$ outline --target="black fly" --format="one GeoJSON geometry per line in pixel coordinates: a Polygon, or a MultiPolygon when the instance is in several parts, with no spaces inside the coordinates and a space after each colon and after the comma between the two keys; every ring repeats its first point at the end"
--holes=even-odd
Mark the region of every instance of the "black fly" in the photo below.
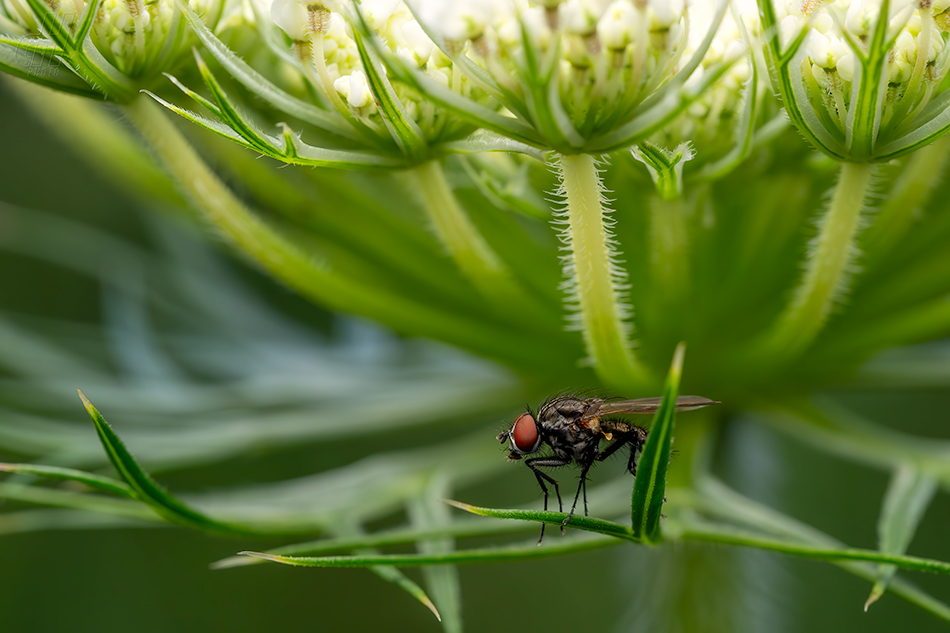
{"type": "MultiPolygon", "coordinates": [[[[559,511],[564,512],[557,481],[538,468],[563,466],[575,462],[581,469],[579,484],[570,513],[563,523],[565,526],[573,515],[582,491],[584,496],[584,511],[587,516],[586,480],[588,472],[595,462],[603,461],[625,445],[630,447],[627,470],[635,476],[637,460],[646,440],[647,431],[641,427],[616,419],[606,419],[605,416],[628,414],[654,414],[659,408],[662,398],[646,398],[627,400],[561,395],[540,404],[537,417],[529,410],[518,417],[509,429],[498,434],[497,438],[500,442],[509,444],[509,459],[520,460],[523,456],[537,453],[545,444],[551,447],[553,454],[525,459],[525,463],[534,473],[544,495],[544,511],[548,508],[549,491],[546,482],[554,486],[559,505],[559,511]],[[600,451],[601,438],[611,442],[600,451]]],[[[676,411],[687,411],[719,403],[699,396],[679,396],[676,401],[676,411]]],[[[539,545],[543,539],[545,524],[542,523],[539,545]]]]}

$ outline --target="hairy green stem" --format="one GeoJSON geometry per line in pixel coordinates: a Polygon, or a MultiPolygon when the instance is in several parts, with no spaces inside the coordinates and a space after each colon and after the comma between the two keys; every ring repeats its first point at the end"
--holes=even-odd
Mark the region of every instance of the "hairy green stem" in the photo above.
{"type": "Polygon", "coordinates": [[[856,163],[844,162],[829,208],[821,222],[820,232],[814,249],[809,256],[804,276],[791,301],[777,323],[768,350],[779,355],[793,356],[808,346],[824,326],[837,295],[843,292],[849,264],[853,261],[856,252],[855,239],[859,224],[860,213],[872,179],[873,166],[869,163],[856,163]]]}
{"type": "Polygon", "coordinates": [[[568,302],[576,302],[587,351],[599,376],[608,384],[627,389],[643,380],[630,345],[628,325],[623,322],[630,308],[622,304],[619,289],[621,273],[614,259],[615,253],[605,222],[605,210],[602,200],[602,185],[594,156],[584,154],[559,156],[563,191],[567,201],[565,243],[570,252],[566,259],[566,272],[570,286],[568,302]]]}
{"type": "Polygon", "coordinates": [[[213,173],[155,103],[145,96],[121,107],[123,111],[140,131],[177,182],[202,213],[231,243],[277,278],[307,297],[330,308],[364,315],[378,320],[400,331],[435,337],[461,346],[520,362],[529,361],[530,350],[520,337],[509,337],[505,332],[473,320],[443,313],[430,306],[409,301],[401,297],[347,279],[314,263],[311,256],[256,217],[213,173]]]}

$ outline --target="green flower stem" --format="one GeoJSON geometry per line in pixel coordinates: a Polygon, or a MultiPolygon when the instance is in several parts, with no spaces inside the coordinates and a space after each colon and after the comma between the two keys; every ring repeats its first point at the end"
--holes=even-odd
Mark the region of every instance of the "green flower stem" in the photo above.
{"type": "Polygon", "coordinates": [[[114,115],[92,100],[47,89],[29,82],[13,79],[3,82],[27,104],[31,115],[38,117],[79,156],[89,159],[88,164],[95,168],[130,194],[140,198],[180,206],[184,202],[167,175],[143,154],[139,145],[124,127],[115,125],[114,115]]]}
{"type": "Polygon", "coordinates": [[[789,305],[777,324],[768,348],[769,352],[787,356],[795,355],[811,343],[825,324],[837,294],[842,291],[848,267],[856,250],[855,243],[860,213],[872,179],[873,167],[870,163],[843,162],[839,179],[828,210],[823,218],[816,247],[810,255],[804,276],[789,305]]]}
{"type": "Polygon", "coordinates": [[[271,209],[294,222],[312,229],[332,242],[357,255],[362,262],[373,264],[378,273],[390,273],[406,286],[429,293],[435,292],[445,300],[470,310],[484,309],[483,302],[466,290],[457,271],[444,264],[444,256],[428,232],[397,217],[382,205],[363,193],[365,187],[388,186],[390,182],[379,180],[355,183],[351,180],[353,173],[342,179],[339,172],[317,171],[307,174],[308,180],[292,178],[298,174],[283,169],[262,169],[258,157],[226,140],[210,136],[209,148],[225,161],[230,171],[245,185],[255,198],[266,202],[271,209]]]}
{"type": "Polygon", "coordinates": [[[121,107],[123,111],[141,132],[175,179],[207,219],[226,236],[231,243],[276,277],[305,296],[332,309],[361,314],[378,320],[400,331],[429,336],[517,363],[531,363],[530,346],[524,345],[523,337],[512,336],[475,320],[442,313],[427,305],[410,302],[399,296],[363,286],[316,265],[309,256],[258,218],[219,180],[165,116],[160,107],[145,96],[121,107]]]}
{"type": "Polygon", "coordinates": [[[658,195],[652,195],[649,206],[650,214],[650,268],[652,280],[653,295],[656,299],[656,309],[651,311],[651,322],[659,324],[671,314],[671,310],[681,309],[681,299],[688,294],[689,278],[689,267],[688,230],[686,217],[687,209],[687,202],[682,196],[666,199],[658,195]]]}
{"type": "Polygon", "coordinates": [[[502,296],[505,300],[519,295],[509,273],[500,259],[488,244],[457,201],[447,181],[440,162],[436,159],[421,164],[409,171],[415,185],[420,193],[424,203],[424,207],[438,238],[463,272],[487,298],[502,296]]]}
{"type": "Polygon", "coordinates": [[[563,191],[567,201],[566,243],[570,250],[567,268],[569,283],[574,283],[576,295],[568,299],[577,302],[586,348],[598,374],[605,383],[628,391],[632,385],[643,381],[642,371],[637,367],[628,336],[628,328],[623,321],[628,307],[622,305],[618,287],[618,275],[614,258],[615,254],[605,223],[605,209],[602,202],[602,185],[594,157],[586,154],[560,155],[560,163],[563,191]]]}
{"type": "Polygon", "coordinates": [[[900,241],[915,222],[916,214],[929,199],[934,189],[941,181],[950,157],[950,137],[945,137],[915,152],[908,158],[888,195],[883,201],[874,221],[860,237],[865,256],[864,266],[868,268],[879,263],[900,241]]]}

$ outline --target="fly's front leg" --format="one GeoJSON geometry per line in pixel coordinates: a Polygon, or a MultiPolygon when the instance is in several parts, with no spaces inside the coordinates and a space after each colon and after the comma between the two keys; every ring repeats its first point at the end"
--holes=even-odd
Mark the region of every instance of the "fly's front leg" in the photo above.
{"type": "MultiPolygon", "coordinates": [[[[555,457],[540,457],[535,458],[526,459],[524,463],[533,471],[544,495],[544,510],[548,511],[548,504],[549,492],[545,482],[546,481],[554,486],[559,506],[559,512],[563,512],[563,506],[557,481],[537,468],[542,467],[556,467],[566,465],[570,461],[555,457]]],[[[540,535],[538,545],[542,543],[546,524],[542,522],[540,535]]]]}

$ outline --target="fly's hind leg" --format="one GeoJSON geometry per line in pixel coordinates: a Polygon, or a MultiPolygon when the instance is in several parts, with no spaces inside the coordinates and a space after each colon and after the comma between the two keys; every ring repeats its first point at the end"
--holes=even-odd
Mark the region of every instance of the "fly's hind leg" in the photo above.
{"type": "MultiPolygon", "coordinates": [[[[559,508],[559,512],[563,512],[563,506],[557,481],[547,474],[537,469],[540,467],[556,467],[566,465],[570,461],[554,457],[539,457],[525,460],[525,464],[530,468],[535,475],[544,496],[544,510],[548,511],[548,504],[549,492],[547,487],[545,481],[553,485],[558,500],[559,508]]],[[[538,545],[542,544],[546,524],[542,522],[538,545]]]]}
{"type": "Polygon", "coordinates": [[[587,514],[586,491],[586,480],[588,472],[593,464],[593,459],[583,465],[580,476],[580,481],[570,512],[562,523],[562,527],[568,523],[573,516],[582,490],[584,491],[585,509],[585,515],[587,514]]]}

